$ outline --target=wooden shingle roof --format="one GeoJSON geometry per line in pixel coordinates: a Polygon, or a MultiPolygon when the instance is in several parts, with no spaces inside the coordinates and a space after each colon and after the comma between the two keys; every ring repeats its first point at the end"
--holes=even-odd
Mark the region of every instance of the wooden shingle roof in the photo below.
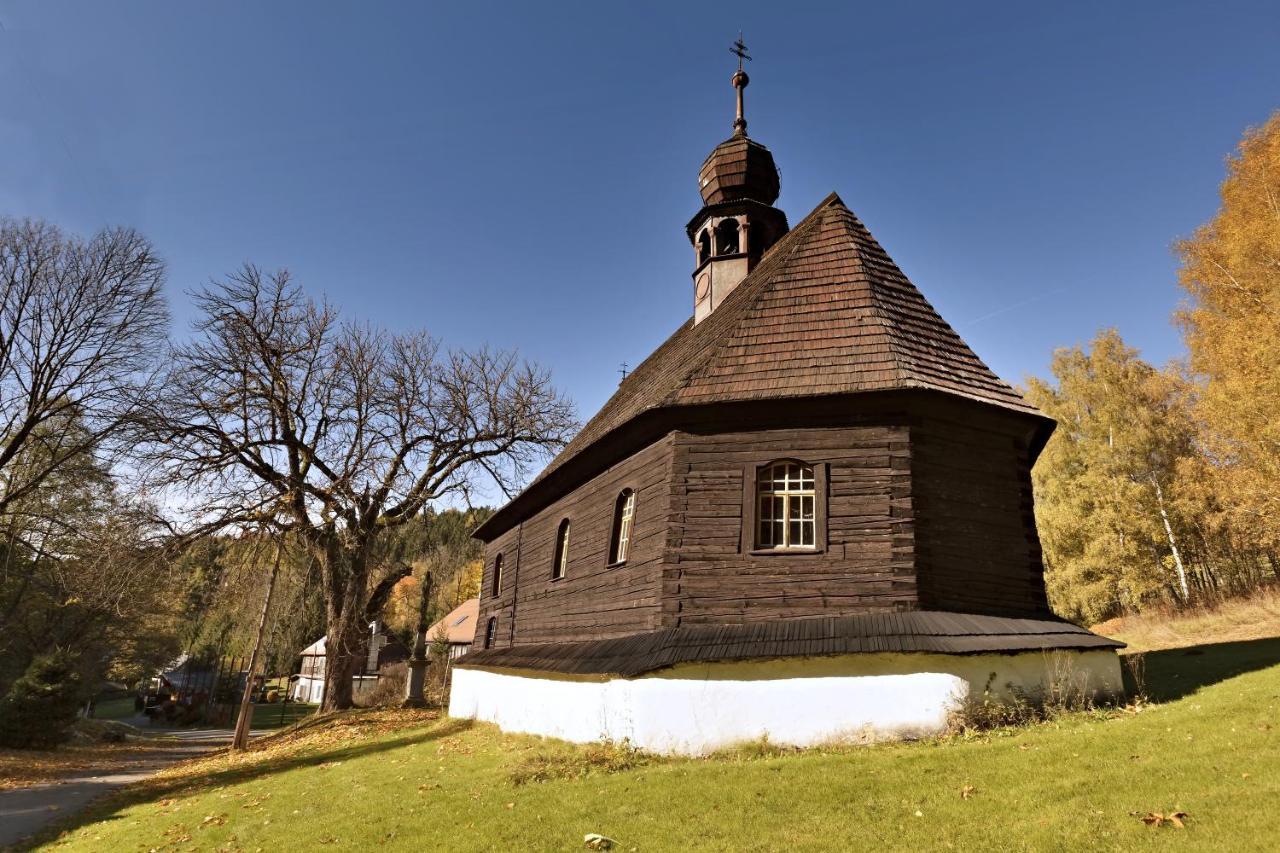
{"type": "Polygon", "coordinates": [[[625,379],[613,396],[542,473],[540,480],[587,446],[644,411],[660,407],[917,388],[931,389],[1034,415],[1039,412],[994,373],[973,352],[908,279],[834,192],[780,241],[716,310],[698,325],[688,321],[625,379]]]}
{"type": "Polygon", "coordinates": [[[699,173],[699,191],[706,205],[710,205],[737,199],[751,199],[770,206],[778,197],[780,188],[779,174],[772,155],[769,149],[744,135],[735,136],[717,145],[703,163],[699,173]]]}
{"type": "Polygon", "coordinates": [[[932,611],[901,612],[754,622],[746,624],[678,627],[618,638],[584,642],[521,645],[507,648],[473,651],[457,661],[460,666],[529,669],[570,674],[635,676],[683,663],[885,652],[962,654],[1003,653],[1044,650],[1117,649],[1125,645],[1058,619],[1026,619],[932,611]]]}
{"type": "Polygon", "coordinates": [[[510,526],[533,499],[543,481],[588,448],[646,413],[714,403],[777,400],[925,388],[1030,415],[1043,416],[986,366],[916,288],[839,197],[833,192],[765,254],[753,270],[701,324],[688,320],[628,376],[600,410],[522,493],[475,532],[486,540],[510,526]]]}

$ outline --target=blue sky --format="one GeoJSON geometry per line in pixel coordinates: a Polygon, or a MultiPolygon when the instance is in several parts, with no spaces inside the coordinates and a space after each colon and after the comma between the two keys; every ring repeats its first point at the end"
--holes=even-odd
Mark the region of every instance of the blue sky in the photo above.
{"type": "Polygon", "coordinates": [[[148,234],[171,264],[171,299],[180,323],[191,316],[184,291],[250,260],[266,267],[288,266],[305,286],[355,315],[395,328],[425,327],[450,344],[511,346],[547,366],[588,417],[617,385],[619,362],[638,363],[691,313],[691,252],[681,228],[699,206],[695,174],[706,153],[732,131],[731,42],[741,28],[754,57],[747,99],[751,135],[771,148],[782,170],[782,206],[794,224],[831,190],[837,191],[978,354],[1010,381],[1045,372],[1053,348],[1085,341],[1099,328],[1113,326],[1156,363],[1182,351],[1170,314],[1180,300],[1171,245],[1214,213],[1225,158],[1244,131],[1280,107],[1280,19],[1273,3],[897,3],[508,4],[175,2],[77,3],[0,1],[0,211],[46,218],[77,232],[126,223],[148,234]]]}

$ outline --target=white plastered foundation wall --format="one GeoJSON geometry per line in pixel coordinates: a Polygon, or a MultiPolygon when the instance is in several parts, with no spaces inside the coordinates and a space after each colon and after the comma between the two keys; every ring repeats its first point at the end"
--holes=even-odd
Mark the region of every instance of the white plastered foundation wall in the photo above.
{"type": "Polygon", "coordinates": [[[763,737],[779,745],[804,746],[922,736],[944,730],[951,712],[968,697],[989,690],[994,697],[1041,694],[1051,683],[1098,697],[1118,695],[1122,689],[1118,655],[1110,649],[963,655],[887,653],[685,664],[635,678],[568,676],[535,671],[458,666],[453,669],[449,715],[494,722],[507,731],[544,735],[577,742],[626,740],[635,747],[666,754],[701,754],[763,737]]]}

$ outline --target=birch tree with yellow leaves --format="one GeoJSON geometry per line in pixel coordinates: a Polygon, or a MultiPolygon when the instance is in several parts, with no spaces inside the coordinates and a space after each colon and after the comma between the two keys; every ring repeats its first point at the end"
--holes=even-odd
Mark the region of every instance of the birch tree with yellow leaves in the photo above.
{"type": "Polygon", "coordinates": [[[1215,216],[1177,247],[1182,261],[1179,278],[1191,301],[1178,315],[1188,349],[1190,369],[1197,385],[1194,414],[1200,426],[1200,441],[1211,464],[1207,471],[1217,479],[1216,491],[1231,498],[1226,505],[1237,526],[1253,530],[1258,542],[1274,552],[1280,544],[1280,111],[1265,124],[1246,133],[1235,156],[1228,159],[1228,175],[1221,187],[1221,207],[1215,216]]]}

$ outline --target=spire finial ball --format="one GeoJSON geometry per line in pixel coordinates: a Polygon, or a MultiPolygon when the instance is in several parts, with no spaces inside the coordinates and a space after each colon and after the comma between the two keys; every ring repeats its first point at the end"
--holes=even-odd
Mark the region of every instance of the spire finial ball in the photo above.
{"type": "Polygon", "coordinates": [[[745,71],[739,68],[734,74],[730,81],[735,88],[745,88],[750,82],[749,77],[745,71]]]}

